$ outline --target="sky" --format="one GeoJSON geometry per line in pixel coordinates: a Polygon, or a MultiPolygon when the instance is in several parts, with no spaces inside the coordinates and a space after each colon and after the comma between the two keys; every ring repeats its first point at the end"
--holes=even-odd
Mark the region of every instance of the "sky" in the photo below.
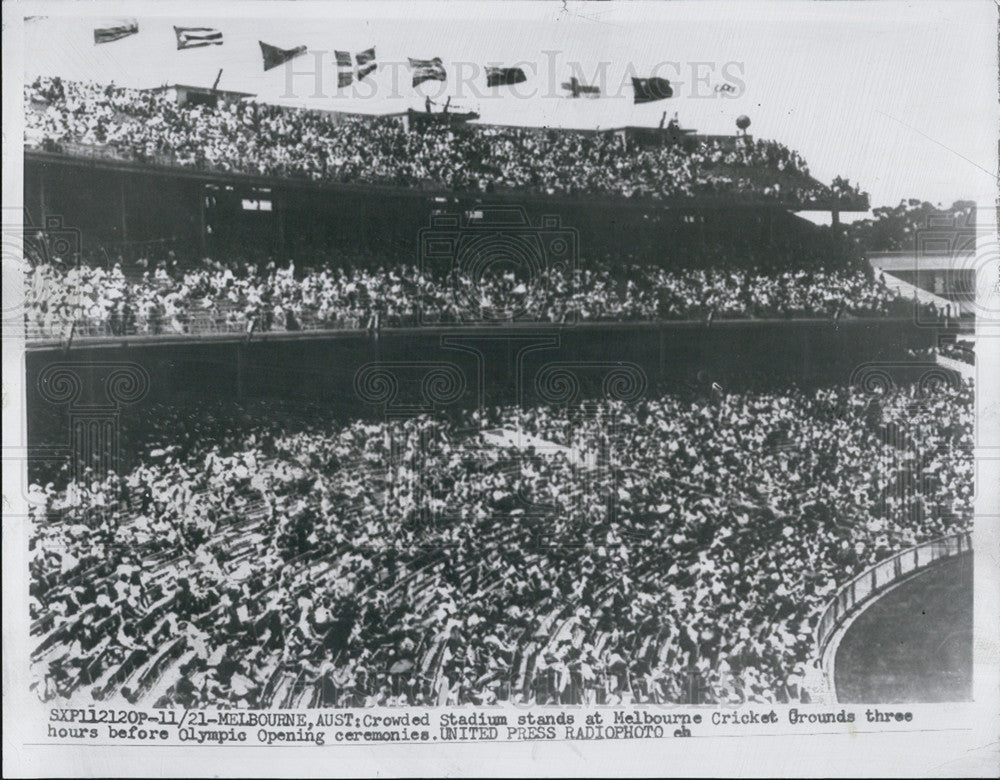
{"type": "Polygon", "coordinates": [[[665,110],[684,126],[706,133],[734,133],[737,116],[748,115],[755,137],[776,139],[803,154],[814,176],[826,182],[841,174],[870,193],[873,207],[912,197],[948,204],[957,199],[993,199],[996,195],[997,120],[996,9],[989,0],[808,2],[480,2],[369,2],[177,3],[140,3],[20,4],[32,19],[25,22],[25,78],[46,74],[138,87],[177,83],[211,86],[221,68],[220,88],[252,93],[262,100],[327,109],[381,113],[424,107],[424,96],[479,110],[483,122],[562,127],[656,126],[665,110]],[[333,50],[361,51],[374,45],[381,66],[376,75],[354,89],[337,91],[333,50]],[[225,35],[225,45],[177,52],[173,25],[218,27],[225,35]],[[637,107],[632,100],[631,75],[668,77],[675,97],[637,107]],[[406,58],[442,58],[450,79],[412,88],[406,58]],[[121,16],[138,18],[140,34],[113,43],[94,45],[93,28],[121,16]],[[521,66],[529,77],[523,85],[487,91],[483,69],[487,64],[521,66]],[[264,73],[258,40],[287,49],[304,44],[310,51],[290,64],[264,73]],[[574,74],[603,87],[600,99],[568,99],[558,85],[574,74]],[[729,83],[735,91],[719,94],[714,88],[729,83]]]}

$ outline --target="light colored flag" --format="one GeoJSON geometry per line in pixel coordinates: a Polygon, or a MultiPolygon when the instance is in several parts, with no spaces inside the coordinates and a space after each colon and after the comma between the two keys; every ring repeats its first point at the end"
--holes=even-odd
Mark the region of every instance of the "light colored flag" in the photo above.
{"type": "Polygon", "coordinates": [[[178,50],[223,44],[223,34],[219,29],[204,27],[182,27],[174,26],[178,50]]]}
{"type": "Polygon", "coordinates": [[[94,39],[95,45],[113,42],[138,33],[139,29],[137,19],[133,18],[112,20],[94,29],[94,39]]]}

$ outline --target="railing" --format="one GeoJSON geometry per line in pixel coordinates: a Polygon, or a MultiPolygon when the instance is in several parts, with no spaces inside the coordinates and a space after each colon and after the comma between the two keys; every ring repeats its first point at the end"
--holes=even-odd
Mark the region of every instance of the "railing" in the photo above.
{"type": "Polygon", "coordinates": [[[941,357],[946,358],[951,361],[960,362],[970,366],[975,366],[975,346],[974,341],[965,340],[961,340],[956,342],[939,344],[937,354],[941,357]]]}
{"type": "Polygon", "coordinates": [[[379,327],[407,327],[425,324],[437,324],[426,318],[410,315],[387,317],[380,322],[370,315],[362,316],[343,315],[335,318],[328,317],[321,319],[311,312],[304,312],[290,320],[264,315],[249,316],[222,310],[192,310],[175,317],[130,317],[127,321],[92,318],[78,318],[55,324],[26,323],[26,341],[32,343],[66,341],[71,335],[75,338],[106,338],[111,339],[141,336],[162,337],[166,339],[172,336],[196,336],[226,334],[247,334],[251,332],[281,333],[304,331],[343,330],[375,330],[379,327]]]}
{"type": "MultiPolygon", "coordinates": [[[[320,331],[361,331],[376,332],[386,329],[425,326],[499,326],[515,324],[560,325],[581,321],[575,311],[566,311],[551,316],[546,312],[475,317],[475,313],[456,316],[439,311],[381,314],[371,311],[326,312],[322,317],[316,310],[306,309],[282,316],[271,314],[249,314],[235,308],[189,309],[170,317],[160,315],[149,316],[130,312],[127,318],[68,318],[46,323],[26,319],[25,330],[26,342],[33,344],[65,341],[70,338],[98,338],[197,336],[215,334],[280,333],[320,331]]],[[[671,316],[651,318],[603,316],[587,318],[587,323],[652,324],[680,322],[705,323],[728,321],[756,321],[781,320],[801,322],[819,322],[835,320],[837,316],[831,314],[778,311],[771,313],[730,312],[719,314],[702,310],[693,310],[684,316],[671,316]]],[[[851,316],[881,319],[891,315],[871,313],[851,316]]]]}
{"type": "Polygon", "coordinates": [[[245,318],[239,319],[228,317],[225,313],[213,312],[188,313],[184,318],[168,319],[163,318],[151,320],[139,317],[126,323],[116,322],[106,319],[79,318],[62,323],[53,324],[27,323],[25,333],[27,343],[66,341],[71,335],[75,338],[106,338],[111,339],[138,336],[159,336],[165,338],[182,335],[231,334],[247,333],[251,321],[245,318]]]}
{"type": "Polygon", "coordinates": [[[818,657],[823,657],[830,639],[846,618],[852,614],[861,606],[883,592],[890,586],[902,579],[940,560],[964,554],[972,550],[971,532],[962,532],[950,536],[924,543],[896,554],[867,569],[842,587],[823,613],[817,625],[815,636],[818,657]]]}
{"type": "Polygon", "coordinates": [[[933,306],[940,311],[946,312],[949,317],[957,317],[962,313],[958,301],[951,301],[936,294],[916,286],[885,271],[881,271],[884,285],[898,294],[901,298],[910,298],[922,304],[933,306]]]}

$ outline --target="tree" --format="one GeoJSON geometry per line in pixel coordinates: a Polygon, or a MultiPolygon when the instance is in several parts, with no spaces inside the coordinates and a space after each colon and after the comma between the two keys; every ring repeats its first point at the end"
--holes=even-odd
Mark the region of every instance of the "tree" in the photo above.
{"type": "Polygon", "coordinates": [[[873,218],[858,221],[846,227],[846,235],[862,254],[878,251],[916,251],[916,236],[920,230],[935,227],[936,221],[948,218],[952,219],[957,227],[971,227],[974,223],[976,205],[974,201],[956,201],[948,208],[915,199],[903,200],[895,207],[881,207],[873,210],[873,218]],[[931,223],[931,217],[935,217],[935,223],[931,223]]]}

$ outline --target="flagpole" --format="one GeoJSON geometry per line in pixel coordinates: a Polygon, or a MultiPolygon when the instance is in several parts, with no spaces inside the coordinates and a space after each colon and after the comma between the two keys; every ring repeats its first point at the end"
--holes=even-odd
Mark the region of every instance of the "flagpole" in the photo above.
{"type": "Polygon", "coordinates": [[[221,67],[211,88],[214,93],[216,91],[221,78],[223,71],[221,67]]]}

